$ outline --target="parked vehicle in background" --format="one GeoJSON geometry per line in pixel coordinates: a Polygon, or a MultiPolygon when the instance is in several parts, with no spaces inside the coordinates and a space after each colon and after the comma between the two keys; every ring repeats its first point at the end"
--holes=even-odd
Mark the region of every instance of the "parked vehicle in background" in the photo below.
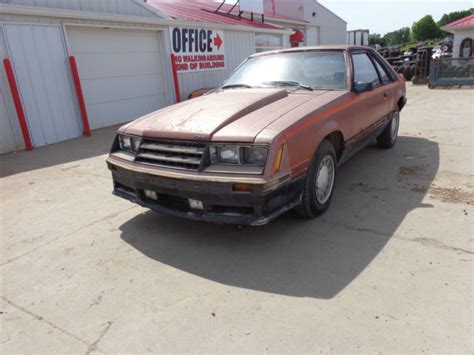
{"type": "Polygon", "coordinates": [[[442,57],[446,57],[451,55],[449,52],[449,46],[447,45],[438,45],[434,47],[433,46],[432,55],[432,59],[439,59],[442,57]]]}
{"type": "Polygon", "coordinates": [[[432,59],[437,59],[441,58],[442,52],[441,48],[435,49],[435,48],[431,51],[433,52],[432,57],[432,59]]]}
{"type": "Polygon", "coordinates": [[[262,225],[293,208],[301,215],[310,218],[320,215],[329,207],[334,190],[338,166],[375,138],[380,148],[391,148],[397,140],[400,112],[406,103],[405,84],[385,60],[371,48],[354,46],[326,46],[287,49],[251,55],[222,86],[211,93],[152,113],[120,128],[107,161],[113,177],[114,194],[161,213],[193,219],[226,223],[262,225]]]}
{"type": "Polygon", "coordinates": [[[417,48],[415,47],[411,47],[407,49],[403,54],[405,56],[411,56],[416,54],[417,52],[417,48]]]}

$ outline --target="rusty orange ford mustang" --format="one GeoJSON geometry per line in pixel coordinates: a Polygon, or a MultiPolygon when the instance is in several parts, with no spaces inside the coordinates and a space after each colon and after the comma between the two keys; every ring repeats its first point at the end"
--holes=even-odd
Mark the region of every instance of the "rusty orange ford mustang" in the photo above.
{"type": "Polygon", "coordinates": [[[161,213],[193,219],[223,223],[262,225],[291,209],[308,218],[320,215],[329,207],[335,184],[338,166],[375,138],[380,148],[391,148],[397,140],[400,113],[406,102],[406,85],[383,58],[370,48],[349,46],[325,46],[280,50],[252,55],[241,64],[224,84],[209,94],[159,110],[120,128],[107,161],[113,176],[114,194],[161,213]]]}

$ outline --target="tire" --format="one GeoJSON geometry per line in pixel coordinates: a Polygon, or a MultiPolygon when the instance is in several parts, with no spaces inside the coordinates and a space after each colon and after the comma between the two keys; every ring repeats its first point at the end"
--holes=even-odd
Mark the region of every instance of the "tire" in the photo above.
{"type": "Polygon", "coordinates": [[[313,158],[306,177],[304,184],[301,204],[294,209],[297,214],[306,218],[313,218],[319,216],[327,210],[330,204],[334,190],[335,184],[337,164],[337,158],[335,148],[333,144],[327,140],[323,140],[316,152],[313,158]],[[317,184],[324,186],[318,190],[317,184]],[[318,176],[320,180],[318,183],[318,176]]]}
{"type": "Polygon", "coordinates": [[[411,81],[413,79],[415,72],[415,66],[413,65],[408,67],[407,76],[408,74],[407,79],[407,81],[411,81]]]}
{"type": "Polygon", "coordinates": [[[399,109],[391,113],[391,118],[389,123],[381,134],[377,138],[377,143],[378,147],[384,149],[388,149],[394,146],[397,140],[398,134],[399,122],[400,114],[399,109]]]}
{"type": "Polygon", "coordinates": [[[404,75],[406,81],[410,81],[411,80],[410,71],[410,66],[406,66],[403,71],[403,75],[404,75]]]}

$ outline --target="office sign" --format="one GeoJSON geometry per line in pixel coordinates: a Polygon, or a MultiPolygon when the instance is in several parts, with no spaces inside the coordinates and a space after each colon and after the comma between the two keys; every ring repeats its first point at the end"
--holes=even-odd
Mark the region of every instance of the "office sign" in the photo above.
{"type": "Polygon", "coordinates": [[[172,51],[175,56],[177,69],[178,72],[193,72],[209,70],[220,70],[225,69],[225,43],[224,32],[221,30],[199,29],[191,28],[179,28],[175,27],[170,30],[172,51]]]}

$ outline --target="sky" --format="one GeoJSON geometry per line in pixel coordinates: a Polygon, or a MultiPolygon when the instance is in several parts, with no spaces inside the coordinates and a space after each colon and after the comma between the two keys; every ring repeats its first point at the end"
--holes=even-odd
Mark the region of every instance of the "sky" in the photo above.
{"type": "Polygon", "coordinates": [[[378,0],[317,0],[323,5],[341,17],[348,23],[347,30],[360,29],[369,29],[371,33],[385,34],[403,27],[411,27],[413,23],[428,14],[432,15],[435,21],[439,20],[443,14],[455,11],[464,10],[474,7],[474,1],[454,0],[450,1],[442,0],[378,0]]]}

